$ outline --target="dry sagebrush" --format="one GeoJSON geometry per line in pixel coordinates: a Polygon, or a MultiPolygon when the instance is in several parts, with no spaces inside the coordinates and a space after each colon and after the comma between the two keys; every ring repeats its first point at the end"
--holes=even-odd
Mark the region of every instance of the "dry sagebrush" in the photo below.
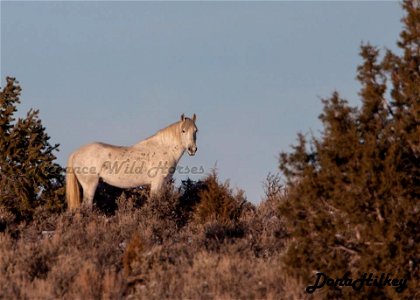
{"type": "Polygon", "coordinates": [[[73,213],[52,214],[47,211],[40,211],[32,222],[8,227],[0,235],[0,298],[17,299],[167,299],[261,298],[276,299],[283,296],[300,296],[303,290],[283,273],[279,257],[284,246],[285,234],[281,220],[277,213],[277,204],[275,199],[256,207],[246,201],[241,193],[234,194],[227,183],[218,183],[217,175],[213,174],[199,182],[186,181],[179,191],[170,186],[160,197],[154,197],[145,201],[134,194],[122,194],[117,203],[117,209],[112,213],[106,210],[80,211],[73,213]],[[286,292],[284,282],[289,285],[286,292]]]}

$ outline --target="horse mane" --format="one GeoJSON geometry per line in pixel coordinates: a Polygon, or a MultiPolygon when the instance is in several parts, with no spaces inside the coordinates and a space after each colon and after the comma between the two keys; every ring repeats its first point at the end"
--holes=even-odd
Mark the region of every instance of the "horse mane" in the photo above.
{"type": "MultiPolygon", "coordinates": [[[[179,126],[182,121],[178,121],[176,122],[171,124],[163,128],[158,131],[153,135],[140,142],[135,145],[138,145],[150,142],[154,142],[158,141],[164,144],[173,144],[175,140],[180,143],[181,143],[180,137],[181,135],[180,133],[181,127],[179,126]]],[[[194,126],[194,122],[193,120],[189,118],[185,118],[185,122],[187,123],[187,128],[191,126],[194,126]]]]}
{"type": "Polygon", "coordinates": [[[164,128],[159,130],[156,134],[150,137],[150,139],[155,138],[159,138],[162,143],[166,144],[167,142],[172,143],[174,139],[178,141],[179,143],[181,142],[180,137],[180,127],[179,125],[181,121],[179,121],[172,124],[171,124],[164,128]]]}

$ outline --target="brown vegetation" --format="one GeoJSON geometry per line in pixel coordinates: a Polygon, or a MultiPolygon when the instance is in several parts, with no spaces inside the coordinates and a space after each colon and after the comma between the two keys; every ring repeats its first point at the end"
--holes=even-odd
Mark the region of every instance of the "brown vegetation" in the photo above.
{"type": "Polygon", "coordinates": [[[303,291],[282,270],[279,256],[283,248],[285,232],[275,202],[264,202],[257,208],[245,202],[242,195],[232,195],[228,184],[219,184],[214,173],[201,182],[185,182],[181,191],[168,189],[163,196],[150,199],[140,205],[136,204],[136,196],[123,194],[118,200],[118,207],[114,214],[106,214],[100,210],[55,214],[39,210],[31,223],[9,226],[6,231],[0,234],[0,292],[2,297],[8,298],[51,299],[55,298],[78,299],[108,299],[131,298],[135,299],[260,298],[276,299],[281,295],[291,294],[296,296],[303,295],[303,291]],[[215,216],[213,211],[225,212],[215,216]],[[286,292],[284,282],[290,283],[286,292]],[[221,198],[214,203],[209,199],[221,198]]]}

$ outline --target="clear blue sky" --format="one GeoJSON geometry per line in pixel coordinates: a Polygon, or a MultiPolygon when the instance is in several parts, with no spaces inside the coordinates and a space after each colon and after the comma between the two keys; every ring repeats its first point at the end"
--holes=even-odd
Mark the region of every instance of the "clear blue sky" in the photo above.
{"type": "MultiPolygon", "coordinates": [[[[85,143],[96,141],[125,145],[133,144],[178,119],[181,113],[198,115],[198,151],[195,157],[183,156],[180,165],[203,166],[207,172],[216,165],[221,179],[230,179],[232,186],[244,189],[249,200],[255,203],[259,202],[263,193],[262,184],[268,172],[277,172],[279,152],[289,150],[299,131],[317,133],[320,129],[318,118],[322,108],[319,98],[328,96],[336,89],[353,104],[358,104],[358,83],[355,79],[357,65],[362,61],[357,54],[362,41],[393,49],[402,26],[400,22],[403,12],[398,2],[9,2],[1,1],[1,87],[7,74],[17,77],[23,88],[21,113],[32,107],[40,109],[42,120],[53,142],[61,144],[58,161],[63,166],[69,153],[85,143]]],[[[176,173],[178,181],[184,177],[176,173]]]]}

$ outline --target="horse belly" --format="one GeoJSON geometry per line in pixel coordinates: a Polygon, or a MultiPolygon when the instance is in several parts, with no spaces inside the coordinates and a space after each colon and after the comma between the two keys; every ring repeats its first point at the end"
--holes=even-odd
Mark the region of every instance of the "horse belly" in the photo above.
{"type": "Polygon", "coordinates": [[[150,180],[148,180],[147,171],[146,165],[144,161],[135,161],[132,163],[127,163],[127,161],[114,161],[112,162],[107,162],[107,164],[104,164],[99,175],[103,181],[111,185],[122,188],[131,188],[143,185],[147,185],[150,184],[150,180]]]}

